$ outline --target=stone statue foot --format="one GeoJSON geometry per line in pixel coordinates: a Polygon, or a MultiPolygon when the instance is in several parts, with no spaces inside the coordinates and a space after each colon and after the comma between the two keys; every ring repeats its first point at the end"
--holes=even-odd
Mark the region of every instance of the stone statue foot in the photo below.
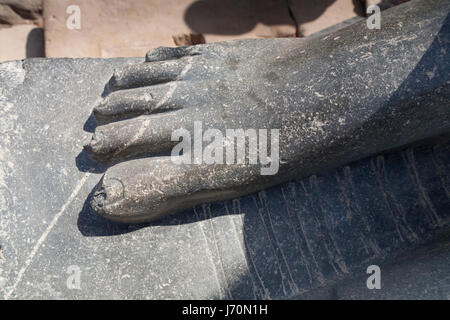
{"type": "Polygon", "coordinates": [[[450,131],[450,115],[448,108],[448,82],[446,78],[448,63],[448,32],[442,26],[449,8],[448,1],[423,1],[392,8],[383,14],[383,29],[369,33],[364,21],[331,34],[309,39],[282,39],[244,40],[177,48],[159,48],[148,53],[144,63],[129,66],[115,73],[109,83],[110,93],[93,111],[99,125],[86,151],[98,162],[111,165],[100,183],[91,204],[98,213],[117,221],[136,222],[151,220],[203,202],[235,198],[299,176],[314,174],[376,153],[450,131]],[[426,61],[436,62],[432,78],[414,75],[426,61]],[[175,157],[147,157],[156,154],[168,154],[179,146],[183,140],[182,156],[178,151],[175,157]],[[244,149],[240,149],[238,140],[244,138],[244,149]],[[236,138],[236,145],[222,152],[236,138]],[[401,29],[396,21],[402,21],[401,29]]]}
{"type": "MultiPolygon", "coordinates": [[[[226,136],[226,129],[267,129],[280,128],[279,120],[273,112],[285,113],[286,104],[276,106],[274,101],[261,106],[258,91],[272,85],[274,91],[279,85],[281,90],[286,86],[276,73],[265,69],[265,64],[280,60],[281,46],[285,50],[290,46],[294,49],[302,40],[279,39],[275,40],[251,40],[191,47],[169,48],[159,48],[147,54],[145,63],[130,66],[115,72],[108,85],[110,94],[93,109],[98,124],[91,142],[85,148],[92,158],[101,163],[114,165],[107,171],[92,201],[93,208],[101,214],[115,220],[133,222],[150,220],[171,212],[203,202],[236,197],[260,189],[262,184],[271,186],[275,177],[268,178],[261,175],[260,165],[236,160],[225,164],[226,160],[209,163],[174,163],[171,157],[156,157],[142,158],[143,155],[149,155],[169,153],[179,141],[172,141],[172,136],[176,130],[182,128],[189,132],[194,141],[194,123],[199,123],[204,131],[209,128],[219,130],[226,136]],[[247,59],[253,50],[259,51],[257,60],[247,59]]],[[[265,92],[267,98],[274,93],[265,92]]],[[[278,172],[279,163],[277,159],[276,168],[278,172]]]]}

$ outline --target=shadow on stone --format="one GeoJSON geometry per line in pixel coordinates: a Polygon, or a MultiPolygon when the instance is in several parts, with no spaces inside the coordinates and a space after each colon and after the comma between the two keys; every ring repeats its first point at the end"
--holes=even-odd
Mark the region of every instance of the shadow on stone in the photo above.
{"type": "Polygon", "coordinates": [[[307,15],[303,15],[305,21],[296,21],[290,11],[286,1],[278,1],[240,0],[230,0],[226,1],[216,0],[199,0],[190,5],[186,10],[184,19],[187,25],[194,31],[201,34],[237,35],[246,33],[254,29],[257,23],[261,23],[268,26],[285,25],[291,25],[297,28],[296,23],[312,21],[321,15],[335,0],[316,1],[313,5],[308,5],[309,10],[307,15]]]}
{"type": "Polygon", "coordinates": [[[97,124],[94,116],[92,112],[91,114],[85,123],[83,127],[83,130],[87,132],[93,133],[94,132],[96,127],[97,127],[97,124]]]}
{"type": "Polygon", "coordinates": [[[78,155],[75,160],[78,170],[82,172],[86,172],[90,171],[93,173],[103,173],[106,171],[107,167],[100,165],[91,159],[85,150],[82,150],[78,155]]]}
{"type": "Polygon", "coordinates": [[[31,30],[27,37],[26,46],[26,58],[41,57],[45,57],[45,48],[44,33],[44,29],[42,28],[36,28],[32,30],[31,30]]]}

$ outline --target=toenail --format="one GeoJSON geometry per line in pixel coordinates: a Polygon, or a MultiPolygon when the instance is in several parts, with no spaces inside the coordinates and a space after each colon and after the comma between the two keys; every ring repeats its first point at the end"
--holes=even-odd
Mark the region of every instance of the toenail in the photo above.
{"type": "Polygon", "coordinates": [[[102,146],[104,139],[104,132],[99,130],[94,133],[90,142],[88,146],[90,148],[93,150],[100,148],[102,146]]]}
{"type": "Polygon", "coordinates": [[[106,100],[107,99],[102,99],[98,101],[95,105],[93,109],[94,115],[96,114],[100,114],[102,110],[107,105],[106,100]]]}
{"type": "Polygon", "coordinates": [[[119,70],[115,70],[112,77],[111,78],[109,82],[109,86],[113,88],[117,85],[118,85],[120,80],[122,76],[122,72],[119,70]]]}
{"type": "Polygon", "coordinates": [[[124,197],[124,188],[123,184],[119,179],[115,178],[111,178],[104,181],[102,186],[103,192],[103,204],[105,205],[109,205],[120,200],[124,197]]]}

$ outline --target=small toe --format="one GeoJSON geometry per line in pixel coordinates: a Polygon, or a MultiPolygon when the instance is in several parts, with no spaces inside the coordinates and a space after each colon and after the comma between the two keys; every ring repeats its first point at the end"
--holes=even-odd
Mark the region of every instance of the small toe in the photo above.
{"type": "Polygon", "coordinates": [[[147,114],[156,113],[183,108],[184,86],[180,85],[177,86],[177,95],[172,94],[169,98],[167,94],[173,89],[167,84],[162,84],[149,87],[123,90],[112,93],[105,98],[101,100],[99,104],[95,106],[93,112],[98,124],[103,125],[116,121],[128,119],[147,114]]]}
{"type": "Polygon", "coordinates": [[[200,54],[200,46],[184,46],[182,47],[159,47],[148,52],[145,59],[146,62],[154,62],[168,60],[172,60],[179,59],[186,56],[192,56],[200,54]]]}
{"type": "Polygon", "coordinates": [[[179,60],[173,60],[158,62],[149,62],[127,66],[120,70],[116,70],[109,82],[109,87],[111,91],[115,91],[124,89],[128,89],[141,87],[164,83],[177,80],[180,80],[180,76],[189,64],[186,60],[181,59],[179,60]]]}
{"type": "Polygon", "coordinates": [[[177,142],[171,141],[173,131],[184,126],[183,122],[184,117],[177,114],[178,110],[172,113],[160,113],[153,115],[145,115],[137,118],[125,120],[104,125],[97,127],[91,141],[84,148],[91,158],[101,164],[109,165],[143,155],[155,155],[169,152],[177,142]]]}

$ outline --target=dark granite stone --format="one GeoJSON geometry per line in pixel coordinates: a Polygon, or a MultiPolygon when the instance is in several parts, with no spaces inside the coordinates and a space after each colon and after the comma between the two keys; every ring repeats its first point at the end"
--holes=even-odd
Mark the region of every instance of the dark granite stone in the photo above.
{"type": "MultiPolygon", "coordinates": [[[[92,212],[86,199],[105,168],[93,166],[81,150],[92,132],[91,107],[103,91],[103,85],[116,67],[135,62],[135,60],[52,60],[34,59],[29,61],[4,63],[0,65],[2,127],[1,151],[0,280],[2,297],[9,298],[286,298],[300,293],[311,294],[313,288],[339,283],[355,274],[362,274],[369,264],[380,264],[384,261],[393,262],[429,242],[438,240],[448,232],[450,176],[450,144],[446,138],[436,138],[424,145],[366,159],[327,173],[288,183],[241,199],[202,206],[153,224],[128,225],[111,222],[92,212]],[[81,270],[81,290],[69,290],[66,285],[67,268],[76,264],[81,270]]],[[[418,280],[427,275],[417,274],[418,280]]]]}
{"type": "Polygon", "coordinates": [[[147,54],[146,61],[117,70],[111,79],[105,97],[93,110],[99,124],[86,151],[99,163],[116,164],[107,170],[92,203],[95,210],[107,218],[124,222],[140,222],[153,220],[205,202],[231,199],[253,193],[292,179],[322,172],[368,156],[450,131],[450,61],[449,57],[450,41],[449,1],[415,1],[384,11],[381,30],[368,30],[365,19],[338,31],[307,39],[292,38],[244,40],[175,48],[159,48],[147,54]],[[262,175],[263,164],[223,164],[223,156],[220,164],[175,164],[170,157],[145,157],[149,155],[169,153],[178,141],[172,141],[174,131],[181,128],[188,131],[193,145],[199,140],[194,131],[196,121],[201,122],[203,130],[215,129],[224,135],[227,129],[279,130],[279,160],[275,158],[271,175],[262,175]]]}
{"type": "MultiPolygon", "coordinates": [[[[450,139],[448,135],[434,136],[413,146],[405,146],[237,199],[197,206],[157,222],[133,225],[112,222],[94,213],[89,204],[92,191],[106,169],[90,160],[83,150],[97,124],[91,115],[93,105],[100,99],[113,70],[142,61],[142,59],[33,59],[0,64],[0,280],[0,297],[7,299],[61,299],[84,298],[140,299],[215,298],[271,299],[320,297],[331,298],[401,298],[422,297],[447,299],[449,285],[448,242],[450,215],[450,139]],[[382,267],[382,290],[369,292],[365,287],[367,267],[373,263],[382,267]],[[80,290],[68,289],[67,282],[71,265],[80,269],[80,290]],[[435,249],[429,254],[421,255],[430,245],[435,249]]],[[[447,59],[436,64],[425,59],[413,69],[419,75],[449,63],[447,59]]],[[[392,99],[401,100],[415,82],[413,77],[398,86],[392,99]]],[[[448,78],[448,69],[437,69],[434,79],[448,78]]]]}

